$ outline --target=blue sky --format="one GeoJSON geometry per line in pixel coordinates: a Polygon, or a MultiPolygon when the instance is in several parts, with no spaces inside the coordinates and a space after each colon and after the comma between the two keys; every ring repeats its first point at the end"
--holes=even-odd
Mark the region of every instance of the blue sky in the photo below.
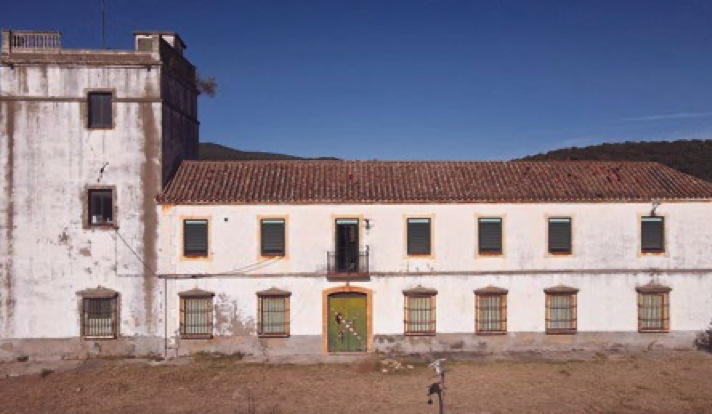
{"type": "MultiPolygon", "coordinates": [[[[133,29],[177,30],[188,44],[187,54],[204,75],[217,77],[219,85],[218,97],[200,101],[201,139],[244,149],[280,152],[306,156],[335,156],[350,159],[507,159],[557,148],[608,142],[712,137],[712,2],[704,0],[572,1],[324,0],[179,1],[108,0],[108,47],[127,50],[133,29]]],[[[14,28],[53,28],[63,31],[65,47],[100,47],[100,0],[33,1],[3,3],[0,26],[14,28]]]]}

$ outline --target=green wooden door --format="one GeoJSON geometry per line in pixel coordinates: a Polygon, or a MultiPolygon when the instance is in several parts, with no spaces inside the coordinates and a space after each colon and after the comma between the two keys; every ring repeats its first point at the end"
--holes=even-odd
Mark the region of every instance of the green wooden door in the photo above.
{"type": "Polygon", "coordinates": [[[343,293],[328,296],[328,346],[329,352],[367,352],[367,300],[365,294],[353,293],[343,293]]]}

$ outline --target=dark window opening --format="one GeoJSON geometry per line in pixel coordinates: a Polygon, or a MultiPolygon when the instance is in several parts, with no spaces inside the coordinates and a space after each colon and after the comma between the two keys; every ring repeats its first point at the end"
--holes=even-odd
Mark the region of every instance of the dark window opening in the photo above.
{"type": "Polygon", "coordinates": [[[412,218],[407,220],[407,251],[408,255],[422,255],[427,256],[431,254],[431,220],[428,218],[412,218]]]}
{"type": "Polygon", "coordinates": [[[193,257],[204,257],[208,256],[208,220],[184,220],[184,256],[193,257]]]}
{"type": "Polygon", "coordinates": [[[500,218],[480,218],[478,221],[478,248],[480,254],[488,254],[497,255],[502,254],[502,222],[500,218]]]}
{"type": "Polygon", "coordinates": [[[548,245],[549,253],[554,254],[571,254],[572,250],[572,241],[571,218],[550,218],[548,225],[548,245]]]}
{"type": "Polygon", "coordinates": [[[88,94],[88,128],[112,128],[113,124],[112,103],[112,94],[107,92],[93,92],[88,94]]]}
{"type": "Polygon", "coordinates": [[[109,189],[89,189],[89,226],[96,226],[109,225],[114,223],[113,198],[113,190],[109,189]]]}
{"type": "Polygon", "coordinates": [[[263,219],[261,222],[261,256],[285,256],[285,219],[263,219]]]}
{"type": "Polygon", "coordinates": [[[643,253],[662,253],[665,251],[664,240],[664,217],[641,217],[641,249],[643,253]]]}

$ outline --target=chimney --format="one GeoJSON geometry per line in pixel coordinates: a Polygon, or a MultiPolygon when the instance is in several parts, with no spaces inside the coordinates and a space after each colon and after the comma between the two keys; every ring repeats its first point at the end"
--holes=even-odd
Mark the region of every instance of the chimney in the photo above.
{"type": "Polygon", "coordinates": [[[177,52],[182,55],[183,51],[187,47],[178,34],[174,32],[148,31],[134,31],[135,45],[135,50],[140,51],[158,51],[158,39],[162,39],[172,47],[177,52]]]}

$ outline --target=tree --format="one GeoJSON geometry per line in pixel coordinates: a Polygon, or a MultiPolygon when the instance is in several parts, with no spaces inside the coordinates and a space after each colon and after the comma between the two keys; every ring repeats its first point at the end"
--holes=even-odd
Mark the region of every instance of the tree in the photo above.
{"type": "Polygon", "coordinates": [[[215,96],[217,92],[218,85],[216,79],[213,77],[202,77],[199,73],[196,76],[196,86],[198,90],[199,94],[204,94],[211,98],[215,96]]]}

